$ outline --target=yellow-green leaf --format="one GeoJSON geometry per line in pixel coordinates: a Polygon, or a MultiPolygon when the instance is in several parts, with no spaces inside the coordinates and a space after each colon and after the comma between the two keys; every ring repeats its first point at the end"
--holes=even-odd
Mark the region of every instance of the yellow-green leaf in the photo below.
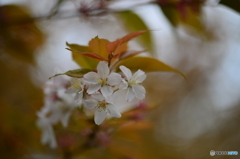
{"type": "MultiPolygon", "coordinates": [[[[131,31],[129,32],[134,32],[142,30],[149,30],[147,26],[143,20],[135,13],[131,11],[123,11],[118,14],[125,26],[127,30],[131,31]]],[[[152,53],[153,47],[152,43],[153,45],[151,34],[150,32],[146,32],[146,33],[138,37],[138,38],[142,44],[145,48],[150,50],[152,53]]]]}
{"type": "Polygon", "coordinates": [[[94,59],[90,57],[85,56],[78,53],[76,52],[91,52],[90,48],[86,46],[82,46],[77,44],[72,44],[66,43],[67,46],[71,48],[72,52],[72,57],[73,59],[80,67],[88,69],[95,69],[97,65],[100,60],[94,59]]]}
{"type": "Polygon", "coordinates": [[[139,69],[140,69],[146,72],[153,72],[162,71],[171,72],[175,72],[179,74],[186,79],[185,75],[176,69],[175,69],[160,61],[156,59],[147,57],[134,57],[124,60],[120,61],[117,67],[117,68],[119,72],[119,66],[123,65],[132,70],[135,71],[139,69]]]}
{"type": "Polygon", "coordinates": [[[57,74],[49,78],[50,79],[57,76],[62,75],[66,75],[72,77],[78,78],[82,78],[84,75],[85,74],[91,71],[92,70],[86,69],[73,69],[75,70],[70,70],[64,73],[57,74]]]}
{"type": "Polygon", "coordinates": [[[100,56],[105,58],[108,59],[108,56],[107,45],[109,42],[108,40],[104,39],[99,39],[97,35],[95,38],[94,38],[90,41],[89,42],[89,47],[92,52],[100,55],[100,56]]]}

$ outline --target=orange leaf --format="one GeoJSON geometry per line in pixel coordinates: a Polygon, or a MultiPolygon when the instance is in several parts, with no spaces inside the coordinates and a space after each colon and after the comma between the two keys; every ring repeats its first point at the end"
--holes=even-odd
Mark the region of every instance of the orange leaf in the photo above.
{"type": "MultiPolygon", "coordinates": [[[[127,35],[122,38],[116,40],[112,42],[109,42],[107,45],[107,49],[109,53],[115,52],[118,48],[119,46],[120,48],[121,44],[126,43],[133,38],[134,38],[148,31],[141,31],[137,32],[131,33],[127,35]]],[[[115,55],[117,54],[115,53],[114,53],[115,55]]]]}
{"type": "Polygon", "coordinates": [[[122,43],[127,42],[133,38],[134,38],[148,31],[140,31],[138,32],[134,32],[127,35],[120,39],[122,42],[122,43]]]}
{"type": "Polygon", "coordinates": [[[107,45],[107,49],[109,53],[110,54],[115,51],[119,44],[120,46],[121,42],[119,39],[116,40],[112,42],[109,42],[107,45]]]}
{"type": "Polygon", "coordinates": [[[109,61],[108,60],[99,55],[95,53],[88,53],[75,51],[68,48],[65,49],[72,51],[73,52],[75,52],[85,56],[97,59],[105,61],[109,61]]]}
{"type": "Polygon", "coordinates": [[[83,68],[94,69],[96,68],[98,63],[100,62],[98,61],[100,60],[96,59],[82,55],[78,53],[77,52],[77,51],[82,52],[91,52],[90,48],[89,47],[75,44],[71,44],[67,43],[66,44],[71,50],[75,50],[71,52],[72,56],[72,58],[79,66],[83,68]]]}
{"type": "Polygon", "coordinates": [[[90,41],[89,42],[89,47],[91,50],[93,52],[107,59],[109,54],[107,48],[108,47],[106,47],[109,42],[108,40],[104,39],[99,39],[97,35],[95,38],[94,38],[90,41]]]}
{"type": "Polygon", "coordinates": [[[126,42],[124,43],[123,43],[117,46],[116,51],[115,49],[114,54],[115,56],[119,54],[119,55],[124,54],[127,50],[128,49],[127,42],[126,42]]]}

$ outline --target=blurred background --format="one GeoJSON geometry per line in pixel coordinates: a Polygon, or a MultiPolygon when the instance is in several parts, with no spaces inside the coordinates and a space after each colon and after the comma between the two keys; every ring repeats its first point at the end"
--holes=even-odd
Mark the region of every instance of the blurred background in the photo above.
{"type": "MultiPolygon", "coordinates": [[[[36,127],[36,113],[44,104],[43,88],[45,83],[57,67],[63,72],[80,67],[72,61],[71,53],[66,49],[66,42],[87,45],[90,40],[96,36],[113,41],[131,32],[143,30],[151,31],[130,42],[130,49],[137,50],[148,50],[142,55],[154,57],[186,74],[187,81],[177,74],[165,72],[156,72],[148,73],[147,79],[144,83],[147,93],[145,101],[148,105],[155,105],[154,110],[146,112],[145,117],[152,124],[152,128],[136,132],[142,138],[135,143],[126,140],[125,154],[130,154],[121,158],[152,159],[211,159],[210,150],[221,151],[240,151],[240,44],[240,2],[236,0],[180,0],[176,1],[170,0],[92,0],[0,0],[0,71],[1,75],[0,92],[0,159],[31,158],[37,159],[46,158],[63,158],[58,150],[53,150],[40,144],[41,131],[36,127]]],[[[78,154],[73,157],[77,159],[94,158],[119,158],[118,156],[108,155],[101,150],[97,151],[90,150],[83,155],[78,154]]],[[[238,159],[240,155],[235,156],[213,156],[222,159],[238,159]]]]}

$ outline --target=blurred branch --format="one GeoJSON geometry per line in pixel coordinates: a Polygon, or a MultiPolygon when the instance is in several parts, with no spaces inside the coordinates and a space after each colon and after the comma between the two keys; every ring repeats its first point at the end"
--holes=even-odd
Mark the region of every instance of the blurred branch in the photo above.
{"type": "MultiPolygon", "coordinates": [[[[96,5],[95,6],[82,3],[79,8],[75,10],[75,12],[70,11],[60,12],[54,6],[54,10],[50,13],[46,15],[27,17],[17,17],[19,18],[8,20],[10,19],[5,18],[0,6],[0,18],[1,26],[21,25],[22,24],[27,23],[31,23],[35,21],[55,20],[59,20],[73,18],[79,17],[81,16],[88,17],[103,16],[109,14],[116,13],[120,13],[126,11],[128,11],[136,7],[152,4],[156,4],[165,7],[177,7],[179,4],[184,5],[188,5],[193,6],[200,3],[202,4],[205,0],[190,1],[182,0],[178,2],[167,2],[167,0],[158,0],[156,1],[148,2],[135,4],[134,6],[122,9],[116,9],[106,7],[109,6],[111,2],[112,3],[116,3],[118,2],[113,2],[101,1],[96,5]]],[[[62,2],[56,5],[61,5],[63,1],[59,1],[62,2]]]]}

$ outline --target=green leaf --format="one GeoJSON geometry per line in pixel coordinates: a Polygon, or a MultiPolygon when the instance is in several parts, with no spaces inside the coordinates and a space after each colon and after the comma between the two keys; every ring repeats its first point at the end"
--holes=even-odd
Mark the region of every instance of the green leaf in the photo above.
{"type": "Polygon", "coordinates": [[[179,71],[158,60],[153,58],[145,57],[134,57],[124,60],[120,61],[118,65],[117,66],[118,72],[119,70],[119,66],[123,65],[130,69],[134,71],[137,71],[139,69],[146,72],[155,72],[162,71],[171,72],[175,72],[179,74],[186,79],[185,75],[179,71]]]}
{"type": "Polygon", "coordinates": [[[238,12],[240,12],[240,1],[238,0],[221,0],[220,3],[221,4],[222,4],[229,7],[234,10],[238,12]]]}
{"type": "Polygon", "coordinates": [[[56,74],[53,76],[48,79],[50,79],[57,76],[62,75],[66,75],[72,77],[78,78],[82,78],[84,75],[85,74],[91,71],[90,69],[73,69],[75,70],[70,70],[64,73],[56,74]]]}
{"type": "MultiPolygon", "coordinates": [[[[129,32],[134,32],[144,30],[149,30],[149,29],[143,20],[135,13],[131,11],[122,11],[124,12],[120,12],[118,15],[121,19],[123,23],[124,23],[127,30],[129,30],[129,32]]],[[[138,37],[143,46],[150,50],[153,50],[153,43],[152,39],[151,34],[150,32],[146,32],[146,33],[138,37]]]]}
{"type": "Polygon", "coordinates": [[[78,53],[76,52],[91,52],[90,48],[86,46],[82,46],[77,44],[72,44],[66,43],[67,46],[71,48],[72,52],[72,57],[73,59],[80,67],[88,69],[95,69],[97,65],[100,60],[94,59],[90,57],[85,56],[78,53]]]}

